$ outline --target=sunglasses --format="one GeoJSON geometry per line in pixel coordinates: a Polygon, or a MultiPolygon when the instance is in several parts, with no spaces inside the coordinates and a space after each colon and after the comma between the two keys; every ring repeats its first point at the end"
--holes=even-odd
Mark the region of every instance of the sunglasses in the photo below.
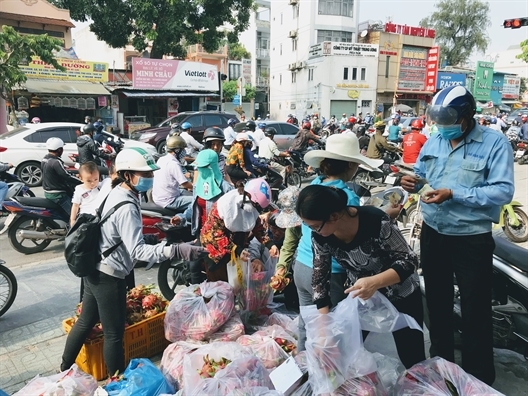
{"type": "Polygon", "coordinates": [[[315,232],[317,233],[321,233],[320,232],[324,227],[325,226],[328,219],[327,219],[323,221],[321,225],[317,228],[314,227],[309,225],[304,222],[302,223],[305,225],[310,229],[315,232]]]}

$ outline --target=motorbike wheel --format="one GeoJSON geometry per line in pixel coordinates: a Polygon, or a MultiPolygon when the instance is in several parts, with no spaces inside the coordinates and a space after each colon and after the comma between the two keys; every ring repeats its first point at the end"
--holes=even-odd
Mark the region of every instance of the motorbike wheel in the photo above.
{"type": "Polygon", "coordinates": [[[36,220],[25,216],[22,216],[17,219],[9,226],[8,235],[9,240],[13,248],[19,252],[25,254],[31,254],[40,252],[46,248],[51,242],[51,240],[41,239],[23,239],[18,237],[17,234],[18,230],[31,230],[36,231],[36,226],[35,224],[36,220]],[[23,244],[29,240],[29,247],[23,244]]]}
{"type": "Polygon", "coordinates": [[[365,182],[372,182],[374,181],[369,172],[365,170],[361,169],[357,171],[357,172],[353,179],[351,180],[352,182],[364,187],[370,191],[371,187],[366,185],[365,182]]]}
{"type": "Polygon", "coordinates": [[[18,288],[16,279],[13,273],[9,269],[5,267],[0,265],[0,317],[10,308],[16,297],[18,288]]]}
{"type": "Polygon", "coordinates": [[[300,174],[296,171],[291,171],[286,177],[288,186],[298,187],[300,188],[302,183],[302,179],[300,174]]]}
{"type": "Polygon", "coordinates": [[[190,271],[185,261],[175,259],[177,260],[167,260],[161,263],[158,270],[158,286],[163,296],[169,301],[173,299],[176,293],[176,288],[179,286],[190,286],[190,271]]]}
{"type": "Polygon", "coordinates": [[[518,207],[514,207],[513,210],[517,218],[520,223],[519,226],[514,226],[510,225],[509,217],[507,212],[504,213],[504,225],[503,230],[507,237],[512,241],[518,243],[528,241],[528,216],[523,210],[518,207]]]}

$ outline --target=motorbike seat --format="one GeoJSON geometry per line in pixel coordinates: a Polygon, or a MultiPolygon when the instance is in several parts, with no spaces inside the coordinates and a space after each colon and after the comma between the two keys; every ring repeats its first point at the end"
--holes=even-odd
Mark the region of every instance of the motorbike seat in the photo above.
{"type": "Polygon", "coordinates": [[[46,198],[36,197],[27,197],[17,196],[12,198],[17,201],[21,204],[27,206],[38,207],[57,210],[62,210],[62,207],[54,202],[46,198]]]}
{"type": "Polygon", "coordinates": [[[159,206],[152,202],[143,202],[145,203],[141,203],[141,208],[142,210],[151,211],[159,214],[165,216],[173,216],[176,214],[181,213],[181,211],[176,210],[159,206]]]}
{"type": "Polygon", "coordinates": [[[524,271],[528,272],[528,250],[517,245],[509,241],[502,237],[494,236],[495,245],[494,254],[502,259],[507,262],[515,266],[524,271]]]}

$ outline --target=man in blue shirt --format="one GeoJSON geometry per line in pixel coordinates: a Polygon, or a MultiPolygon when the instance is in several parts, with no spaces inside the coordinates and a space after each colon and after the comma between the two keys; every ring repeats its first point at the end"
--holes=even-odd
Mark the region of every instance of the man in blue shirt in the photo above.
{"type": "Polygon", "coordinates": [[[430,186],[429,191],[422,194],[422,203],[423,220],[420,244],[422,265],[426,289],[426,297],[430,320],[431,356],[439,356],[454,362],[453,307],[453,274],[455,274],[461,295],[462,323],[462,367],[468,372],[491,386],[495,378],[491,303],[492,295],[492,258],[495,244],[491,232],[492,223],[499,221],[500,207],[510,202],[514,193],[513,159],[511,153],[511,147],[503,134],[475,123],[476,102],[470,92],[462,86],[453,86],[445,89],[436,94],[427,112],[429,117],[436,122],[439,133],[431,136],[422,149],[414,169],[417,177],[403,176],[401,186],[411,192],[418,191],[425,182],[430,186]]]}
{"type": "Polygon", "coordinates": [[[393,123],[389,126],[388,130],[389,132],[388,141],[395,143],[399,143],[403,140],[399,136],[402,129],[403,128],[399,125],[400,119],[399,115],[396,114],[392,116],[393,123]]]}
{"type": "Polygon", "coordinates": [[[528,141],[528,115],[523,115],[521,119],[522,120],[522,124],[519,131],[519,137],[521,140],[528,141]]]}

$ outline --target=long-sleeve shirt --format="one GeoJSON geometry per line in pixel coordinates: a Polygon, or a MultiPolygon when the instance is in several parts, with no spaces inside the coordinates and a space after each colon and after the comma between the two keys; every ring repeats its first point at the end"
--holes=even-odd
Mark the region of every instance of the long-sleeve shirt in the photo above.
{"type": "Polygon", "coordinates": [[[283,244],[280,251],[279,259],[276,265],[282,265],[289,270],[293,261],[300,240],[302,235],[301,226],[291,228],[287,228],[285,231],[285,236],[283,244]]]}
{"type": "Polygon", "coordinates": [[[471,235],[485,233],[491,231],[492,223],[499,221],[500,207],[513,199],[514,189],[513,157],[511,153],[511,145],[503,134],[481,126],[476,125],[466,138],[453,149],[449,140],[444,139],[441,134],[432,135],[422,149],[414,168],[416,174],[428,180],[429,185],[434,189],[448,188],[452,190],[453,198],[440,204],[422,204],[421,207],[425,223],[440,233],[448,235],[471,235]]]}
{"type": "Polygon", "coordinates": [[[409,246],[396,225],[387,214],[376,208],[370,206],[358,207],[359,227],[356,235],[351,243],[344,243],[332,235],[324,237],[314,232],[311,233],[314,254],[312,284],[314,295],[314,301],[318,308],[330,306],[330,295],[331,261],[332,257],[344,268],[347,274],[347,283],[350,287],[360,278],[377,275],[392,268],[397,273],[400,279],[399,283],[379,289],[391,302],[407,297],[419,287],[419,280],[416,270],[418,266],[418,257],[409,246]]]}
{"type": "Polygon", "coordinates": [[[242,168],[245,168],[244,151],[243,147],[241,143],[236,143],[231,146],[231,147],[226,158],[225,165],[228,166],[239,166],[242,168]]]}
{"type": "Polygon", "coordinates": [[[4,172],[9,170],[9,164],[7,163],[0,162],[0,172],[4,172]]]}
{"type": "Polygon", "coordinates": [[[110,192],[103,208],[102,214],[103,218],[109,210],[117,204],[123,201],[130,201],[131,203],[122,206],[115,211],[101,227],[101,240],[99,246],[100,251],[103,252],[116,245],[122,241],[122,242],[108,257],[103,259],[97,266],[98,270],[112,276],[123,279],[133,269],[133,260],[144,261],[150,264],[163,261],[169,258],[164,255],[165,241],[155,245],[151,245],[145,244],[142,232],[142,222],[138,196],[131,191],[118,186],[110,192]]]}
{"type": "Polygon", "coordinates": [[[520,139],[528,141],[528,122],[527,122],[523,124],[520,129],[519,134],[520,139]]]}
{"type": "Polygon", "coordinates": [[[225,140],[224,144],[228,146],[232,145],[234,142],[237,134],[231,126],[229,126],[224,129],[225,140]]]}
{"type": "Polygon", "coordinates": [[[367,157],[374,159],[382,159],[382,153],[384,150],[393,151],[397,151],[396,147],[389,144],[388,143],[386,138],[382,136],[382,132],[377,129],[375,133],[371,138],[368,146],[367,153],[367,157]]]}
{"type": "Polygon", "coordinates": [[[264,164],[257,160],[253,153],[249,147],[245,147],[244,150],[244,161],[246,170],[247,170],[255,175],[255,168],[263,169],[264,170],[268,168],[266,163],[265,165],[265,162],[264,164]]]}

